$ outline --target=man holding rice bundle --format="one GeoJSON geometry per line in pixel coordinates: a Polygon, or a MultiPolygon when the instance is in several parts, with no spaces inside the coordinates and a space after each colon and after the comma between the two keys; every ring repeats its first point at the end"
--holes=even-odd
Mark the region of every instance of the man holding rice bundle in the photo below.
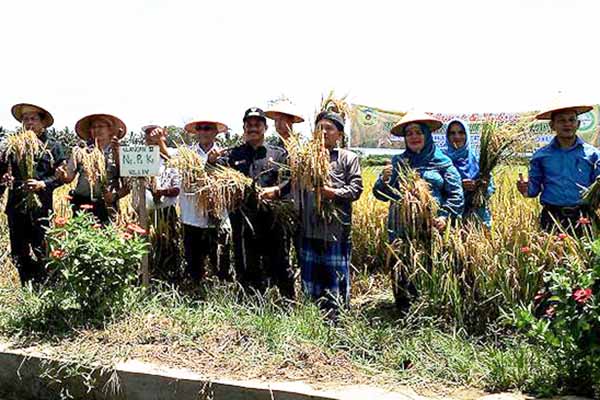
{"type": "Polygon", "coordinates": [[[59,171],[60,178],[66,183],[71,183],[78,174],[78,179],[74,190],[70,191],[70,199],[72,207],[74,213],[83,210],[92,213],[102,224],[108,224],[111,217],[117,213],[118,200],[126,195],[128,191],[119,176],[118,157],[119,141],[126,135],[126,127],[122,120],[110,114],[92,114],[81,119],[76,123],[75,130],[82,142],[73,149],[73,153],[66,166],[59,171]]]}
{"type": "Polygon", "coordinates": [[[535,197],[539,195],[543,207],[541,215],[541,228],[549,232],[555,229],[557,224],[563,229],[573,233],[579,233],[582,220],[587,224],[594,213],[582,199],[582,192],[593,184],[600,174],[600,150],[586,143],[576,134],[581,123],[577,116],[592,110],[592,106],[555,106],[537,115],[536,119],[549,121],[550,127],[555,133],[555,137],[551,142],[534,153],[530,162],[528,180],[520,176],[517,185],[518,190],[526,197],[535,197]]]}
{"type": "MultiPolygon", "coordinates": [[[[188,193],[184,192],[179,195],[180,210],[183,227],[183,242],[186,261],[186,270],[188,275],[194,282],[198,282],[205,278],[206,272],[205,264],[207,258],[216,270],[220,279],[230,279],[229,235],[227,231],[228,220],[227,213],[218,218],[212,215],[206,210],[199,207],[197,199],[200,194],[196,193],[188,193]]],[[[215,162],[222,151],[215,142],[218,134],[226,132],[230,129],[224,123],[204,120],[196,120],[185,125],[185,131],[193,135],[196,141],[191,147],[204,161],[215,162]]]]}
{"type": "Polygon", "coordinates": [[[62,144],[49,137],[46,129],[54,123],[52,115],[41,107],[30,104],[18,104],[12,107],[12,113],[16,120],[22,123],[24,131],[33,131],[38,138],[41,151],[34,157],[33,177],[25,177],[14,156],[10,156],[4,160],[0,161],[0,175],[2,179],[0,196],[6,187],[10,187],[5,211],[7,215],[12,254],[22,285],[30,281],[39,282],[43,280],[45,276],[43,265],[45,253],[44,244],[45,231],[49,223],[48,218],[53,206],[53,191],[62,184],[55,176],[56,170],[66,159],[66,154],[62,144]],[[28,207],[25,200],[29,193],[35,193],[39,201],[39,205],[33,208],[28,207]]]}
{"type": "Polygon", "coordinates": [[[152,240],[151,264],[152,268],[151,275],[160,279],[174,280],[178,277],[176,269],[180,264],[178,241],[179,237],[178,233],[176,205],[181,187],[181,178],[177,169],[167,165],[169,158],[175,153],[175,149],[168,148],[166,144],[166,129],[155,125],[148,125],[141,128],[144,134],[146,145],[159,147],[160,161],[159,176],[150,178],[150,184],[146,190],[146,206],[149,212],[150,221],[154,228],[152,240]]]}
{"type": "Polygon", "coordinates": [[[263,143],[267,128],[266,115],[262,109],[253,107],[246,111],[243,118],[245,143],[234,148],[219,161],[253,179],[255,185],[259,191],[259,198],[250,195],[243,204],[242,209],[231,213],[231,219],[235,259],[236,277],[244,287],[261,290],[268,284],[276,285],[283,296],[289,299],[295,298],[294,281],[294,273],[289,261],[289,239],[284,225],[278,220],[273,208],[264,202],[269,201],[276,201],[289,192],[289,181],[281,177],[282,167],[287,164],[287,153],[283,148],[263,143]]]}
{"type": "Polygon", "coordinates": [[[329,162],[329,172],[325,185],[312,191],[299,189],[297,202],[300,212],[300,235],[298,252],[303,289],[307,295],[319,302],[322,308],[328,312],[328,316],[334,320],[337,316],[339,308],[348,306],[350,298],[350,262],[352,245],[351,238],[352,216],[352,203],[361,197],[363,186],[359,157],[352,152],[338,147],[344,133],[344,120],[340,115],[332,112],[323,111],[316,118],[316,134],[323,135],[323,149],[327,154],[329,162]],[[321,200],[318,202],[316,191],[320,191],[321,200]]]}

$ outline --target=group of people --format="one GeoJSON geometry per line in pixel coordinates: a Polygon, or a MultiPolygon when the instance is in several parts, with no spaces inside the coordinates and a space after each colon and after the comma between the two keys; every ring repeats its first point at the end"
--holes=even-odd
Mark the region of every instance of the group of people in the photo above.
{"type": "MultiPolygon", "coordinates": [[[[285,298],[295,299],[295,271],[289,254],[297,254],[303,291],[333,315],[349,304],[352,212],[352,203],[359,199],[363,190],[359,156],[342,147],[346,122],[341,115],[330,111],[320,112],[315,121],[316,131],[323,135],[324,148],[329,158],[329,181],[320,189],[319,201],[331,202],[336,218],[323,218],[318,209],[316,192],[298,190],[285,169],[289,157],[285,147],[293,125],[305,121],[296,113],[284,108],[265,111],[252,106],[243,115],[243,145],[225,149],[218,147],[217,136],[229,130],[225,123],[199,119],[187,124],[184,129],[196,140],[189,146],[208,164],[216,164],[232,168],[252,179],[259,191],[259,198],[246,197],[241,208],[216,217],[201,209],[196,200],[197,193],[184,193],[179,172],[168,163],[177,150],[167,147],[166,129],[156,125],[143,126],[146,144],[159,146],[161,158],[160,174],[147,189],[148,209],[158,214],[168,228],[181,222],[187,275],[194,281],[201,281],[207,273],[207,260],[215,269],[220,279],[235,279],[246,288],[260,290],[275,285],[285,298]],[[295,203],[299,224],[292,232],[288,229],[270,204],[280,201],[295,203]],[[264,142],[269,119],[273,120],[280,139],[279,146],[264,142]],[[229,245],[233,248],[233,272],[230,267],[229,245]]],[[[0,195],[9,187],[6,209],[13,260],[22,282],[44,281],[44,237],[52,210],[53,190],[78,178],[69,198],[74,211],[90,211],[103,224],[110,224],[116,212],[118,201],[129,192],[129,187],[119,173],[119,145],[127,130],[122,120],[110,114],[93,114],[80,119],[74,127],[83,147],[99,149],[105,157],[106,177],[103,185],[95,184],[74,156],[68,157],[64,145],[48,135],[47,129],[53,124],[53,116],[41,107],[30,104],[16,104],[11,112],[26,130],[34,131],[44,151],[37,157],[33,177],[24,177],[13,159],[0,159],[0,195]],[[23,199],[32,191],[38,195],[41,205],[33,209],[25,207],[23,199]]],[[[489,228],[492,223],[489,208],[473,203],[473,193],[479,186],[489,198],[494,192],[493,180],[480,176],[478,156],[472,147],[469,124],[460,120],[450,121],[445,128],[447,148],[444,152],[434,144],[432,133],[442,127],[442,122],[428,115],[410,112],[391,129],[391,134],[405,138],[406,150],[384,168],[373,188],[373,194],[378,200],[394,202],[399,196],[399,174],[403,166],[411,167],[428,183],[432,195],[440,205],[431,225],[442,231],[452,220],[471,217],[489,228]]],[[[531,159],[529,179],[520,179],[516,186],[524,196],[533,197],[540,195],[543,206],[541,225],[546,230],[554,229],[556,222],[564,228],[573,227],[582,216],[592,218],[594,213],[582,203],[581,190],[591,185],[599,174],[599,151],[577,136],[578,115],[592,109],[586,106],[565,106],[543,112],[536,117],[548,120],[556,136],[550,144],[537,151],[531,159]]],[[[390,242],[400,237],[403,232],[390,206],[388,229],[390,242]]],[[[178,248],[167,248],[162,257],[170,257],[178,248]]]]}
{"type": "MultiPolygon", "coordinates": [[[[149,125],[142,128],[147,144],[158,146],[161,157],[159,176],[152,178],[146,194],[148,209],[169,228],[181,222],[187,275],[193,281],[201,281],[207,275],[207,261],[215,268],[220,279],[235,279],[246,288],[259,291],[274,285],[286,299],[295,299],[295,270],[290,259],[291,247],[295,246],[304,290],[332,314],[349,303],[352,205],[362,194],[362,179],[358,155],[338,146],[344,135],[344,118],[333,112],[320,112],[314,124],[323,135],[325,148],[330,160],[329,183],[321,188],[321,198],[331,203],[342,218],[322,220],[317,215],[314,193],[302,193],[290,181],[290,174],[285,167],[288,162],[288,155],[284,145],[295,123],[303,122],[303,118],[283,110],[268,110],[252,107],[243,116],[243,144],[222,150],[217,143],[217,136],[229,130],[226,124],[217,121],[197,120],[187,124],[184,129],[194,139],[190,147],[207,163],[231,168],[250,178],[258,189],[258,198],[247,196],[239,209],[215,217],[196,202],[197,193],[186,193],[182,188],[180,172],[168,162],[178,150],[167,147],[167,131],[158,125],[149,125]],[[300,196],[304,196],[296,227],[291,231],[277,215],[271,204],[280,201],[294,202],[300,196]],[[265,138],[269,119],[273,120],[281,141],[279,146],[266,143],[265,138]],[[233,271],[231,271],[228,245],[233,248],[233,271]]],[[[47,130],[53,123],[53,116],[41,107],[31,104],[17,104],[12,109],[13,116],[28,130],[34,131],[44,151],[37,157],[34,176],[27,179],[21,176],[13,156],[0,160],[1,194],[9,187],[8,201],[6,206],[13,259],[22,282],[42,282],[44,278],[44,237],[52,211],[54,189],[78,179],[68,197],[74,212],[90,212],[103,224],[109,224],[117,214],[118,200],[129,193],[129,186],[119,173],[119,145],[127,129],[122,120],[110,114],[93,114],[80,119],[75,126],[75,131],[81,140],[77,147],[100,150],[104,156],[106,168],[104,181],[101,185],[91,177],[76,156],[75,150],[69,158],[63,144],[50,137],[47,130]],[[42,199],[42,206],[34,209],[24,207],[20,199],[33,191],[42,199]]],[[[172,248],[162,252],[163,257],[178,250],[172,248]]]]}

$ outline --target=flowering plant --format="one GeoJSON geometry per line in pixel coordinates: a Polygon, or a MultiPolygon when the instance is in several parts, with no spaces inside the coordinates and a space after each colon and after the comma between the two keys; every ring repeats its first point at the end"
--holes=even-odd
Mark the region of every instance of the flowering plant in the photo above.
{"type": "Polygon", "coordinates": [[[545,286],[535,297],[533,305],[519,310],[516,320],[517,327],[527,331],[530,337],[547,344],[551,347],[553,355],[557,356],[562,365],[562,370],[565,374],[565,381],[577,388],[591,388],[600,381],[600,238],[592,243],[587,242],[587,250],[592,256],[588,263],[583,264],[566,258],[561,266],[545,273],[545,286]]]}
{"type": "Polygon", "coordinates": [[[119,304],[127,287],[136,281],[141,260],[148,247],[144,229],[134,224],[123,226],[109,225],[105,226],[99,225],[92,214],[79,211],[73,218],[55,217],[52,226],[47,233],[49,255],[46,266],[50,277],[49,282],[52,292],[63,307],[78,309],[86,315],[100,317],[111,308],[119,304]]]}

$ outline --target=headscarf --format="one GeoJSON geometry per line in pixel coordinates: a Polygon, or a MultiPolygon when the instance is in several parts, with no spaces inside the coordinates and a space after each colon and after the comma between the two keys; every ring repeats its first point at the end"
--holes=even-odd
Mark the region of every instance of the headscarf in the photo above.
{"type": "Polygon", "coordinates": [[[469,179],[474,180],[479,178],[479,161],[478,157],[473,150],[471,146],[471,137],[469,125],[465,122],[459,119],[453,119],[448,124],[446,130],[446,152],[457,169],[462,179],[469,179]],[[459,123],[464,129],[466,137],[465,144],[461,147],[457,149],[455,148],[448,138],[450,126],[454,123],[459,123]]]}
{"type": "Polygon", "coordinates": [[[408,162],[409,166],[415,169],[428,170],[446,168],[452,165],[451,159],[442,152],[435,144],[429,127],[423,123],[418,123],[425,137],[425,143],[421,152],[417,153],[411,150],[407,146],[405,152],[400,155],[400,157],[408,162]]]}

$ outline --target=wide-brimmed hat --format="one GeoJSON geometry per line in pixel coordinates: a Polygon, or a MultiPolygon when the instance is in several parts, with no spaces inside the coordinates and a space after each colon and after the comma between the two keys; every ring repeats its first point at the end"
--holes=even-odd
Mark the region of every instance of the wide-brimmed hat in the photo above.
{"type": "Polygon", "coordinates": [[[150,130],[151,131],[157,128],[161,128],[160,127],[159,125],[151,124],[150,125],[146,125],[141,128],[141,129],[144,134],[148,134],[150,130]]]}
{"type": "Polygon", "coordinates": [[[215,121],[197,120],[185,124],[184,130],[188,132],[194,134],[202,133],[203,131],[196,129],[200,126],[206,125],[210,125],[216,127],[218,133],[223,133],[228,131],[229,129],[227,125],[223,123],[215,121]]]}
{"type": "Polygon", "coordinates": [[[92,114],[82,118],[77,122],[75,126],[75,130],[78,136],[87,141],[90,137],[90,127],[93,120],[98,119],[106,119],[112,122],[113,126],[117,129],[119,139],[123,138],[127,132],[126,126],[122,120],[112,115],[108,114],[92,114]]]}
{"type": "Polygon", "coordinates": [[[415,123],[422,123],[426,125],[430,128],[431,132],[438,130],[443,124],[441,121],[425,113],[421,112],[416,112],[412,111],[406,113],[402,118],[390,131],[393,135],[400,136],[404,136],[404,129],[408,124],[415,123]]]}
{"type": "Polygon", "coordinates": [[[549,120],[552,118],[552,114],[557,112],[574,111],[579,115],[587,112],[592,110],[594,106],[586,105],[578,105],[576,106],[564,104],[560,104],[560,102],[555,102],[550,108],[536,115],[536,119],[541,120],[549,120]]]}
{"type": "Polygon", "coordinates": [[[21,103],[14,105],[11,109],[12,114],[16,120],[22,123],[23,116],[25,113],[34,112],[40,113],[42,117],[42,122],[46,128],[50,127],[54,124],[54,120],[52,115],[46,110],[36,105],[25,103],[21,103]]]}
{"type": "Polygon", "coordinates": [[[271,119],[276,120],[284,116],[292,117],[292,123],[300,123],[304,122],[304,118],[299,115],[300,113],[296,108],[291,102],[285,101],[286,102],[281,102],[275,105],[269,110],[265,111],[266,116],[271,119]]]}

